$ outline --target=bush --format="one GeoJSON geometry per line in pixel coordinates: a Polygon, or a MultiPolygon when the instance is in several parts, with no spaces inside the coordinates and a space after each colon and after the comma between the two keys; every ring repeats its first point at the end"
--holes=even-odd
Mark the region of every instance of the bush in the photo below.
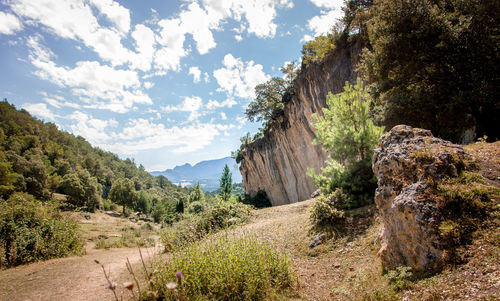
{"type": "Polygon", "coordinates": [[[171,300],[269,300],[272,295],[292,287],[295,280],[290,268],[290,261],[288,257],[269,244],[261,242],[252,237],[223,237],[218,239],[208,240],[200,244],[194,244],[185,249],[173,253],[170,260],[157,263],[152,278],[151,289],[157,293],[160,299],[171,300]]]}
{"type": "Polygon", "coordinates": [[[161,239],[166,251],[170,251],[177,248],[184,247],[203,238],[208,234],[227,228],[232,225],[239,224],[247,221],[250,214],[250,207],[243,204],[221,202],[208,207],[199,215],[186,215],[184,219],[165,229],[161,236],[161,239]]]}
{"type": "Polygon", "coordinates": [[[4,266],[9,267],[33,262],[53,258],[63,257],[74,254],[83,254],[83,242],[77,230],[77,225],[75,221],[61,215],[54,204],[40,202],[30,195],[25,193],[14,193],[8,200],[0,203],[0,266],[4,266]]]}
{"type": "Polygon", "coordinates": [[[313,228],[320,230],[326,227],[334,226],[338,226],[343,224],[345,220],[345,214],[343,210],[345,208],[347,201],[347,196],[338,188],[334,193],[328,196],[321,196],[316,200],[311,209],[310,214],[310,220],[313,225],[313,228]]]}

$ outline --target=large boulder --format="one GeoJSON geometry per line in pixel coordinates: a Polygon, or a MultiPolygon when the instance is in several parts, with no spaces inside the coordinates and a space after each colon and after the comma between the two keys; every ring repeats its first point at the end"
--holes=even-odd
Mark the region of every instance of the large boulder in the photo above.
{"type": "Polygon", "coordinates": [[[380,138],[379,147],[375,151],[373,159],[373,169],[378,181],[378,187],[376,191],[375,201],[383,220],[383,228],[381,234],[381,247],[379,252],[385,269],[392,269],[398,266],[409,266],[420,271],[434,271],[442,267],[444,252],[447,246],[440,236],[439,231],[439,226],[443,219],[443,213],[438,203],[438,198],[436,194],[436,184],[448,177],[455,177],[462,171],[467,155],[462,147],[432,136],[430,131],[403,125],[398,125],[380,138]]]}

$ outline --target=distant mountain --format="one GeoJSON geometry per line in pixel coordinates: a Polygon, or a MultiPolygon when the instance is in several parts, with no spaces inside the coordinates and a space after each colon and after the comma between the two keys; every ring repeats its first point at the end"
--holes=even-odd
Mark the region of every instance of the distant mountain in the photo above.
{"type": "Polygon", "coordinates": [[[164,175],[169,181],[177,184],[181,184],[183,186],[194,186],[198,181],[201,185],[203,190],[209,192],[219,188],[219,180],[222,174],[223,168],[227,164],[231,171],[232,175],[233,183],[241,183],[242,179],[238,165],[234,159],[230,157],[226,157],[221,159],[203,161],[198,163],[193,166],[189,163],[170,169],[163,171],[157,171],[149,172],[154,176],[164,175]]]}

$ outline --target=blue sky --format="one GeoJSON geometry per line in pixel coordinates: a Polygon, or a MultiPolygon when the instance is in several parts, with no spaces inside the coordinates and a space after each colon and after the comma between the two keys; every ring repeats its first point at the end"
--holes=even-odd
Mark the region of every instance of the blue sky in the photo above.
{"type": "Polygon", "coordinates": [[[245,120],[244,111],[254,95],[254,87],[273,76],[281,76],[279,68],[287,62],[299,59],[301,47],[304,42],[329,30],[341,14],[342,0],[131,0],[0,0],[0,96],[44,121],[53,122],[61,129],[84,137],[95,146],[116,153],[123,158],[133,158],[149,170],[163,170],[177,165],[224,157],[239,146],[239,138],[247,132],[254,133],[260,125],[245,120]]]}

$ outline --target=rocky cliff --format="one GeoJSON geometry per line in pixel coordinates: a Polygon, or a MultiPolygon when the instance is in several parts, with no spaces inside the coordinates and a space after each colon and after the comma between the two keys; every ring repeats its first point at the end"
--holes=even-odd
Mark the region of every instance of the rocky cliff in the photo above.
{"type": "Polygon", "coordinates": [[[286,104],[283,116],[275,123],[264,137],[247,146],[243,153],[240,169],[246,194],[254,195],[260,190],[264,190],[274,206],[307,200],[316,189],[310,177],[307,176],[307,169],[312,168],[317,171],[322,167],[327,156],[320,146],[313,145],[313,141],[316,137],[312,124],[313,120],[312,114],[321,113],[326,104],[326,97],[329,92],[336,93],[341,92],[346,81],[354,82],[358,74],[354,69],[358,62],[362,47],[359,42],[337,50],[320,63],[310,63],[307,67],[302,69],[294,83],[295,93],[290,102],[286,104]]]}

